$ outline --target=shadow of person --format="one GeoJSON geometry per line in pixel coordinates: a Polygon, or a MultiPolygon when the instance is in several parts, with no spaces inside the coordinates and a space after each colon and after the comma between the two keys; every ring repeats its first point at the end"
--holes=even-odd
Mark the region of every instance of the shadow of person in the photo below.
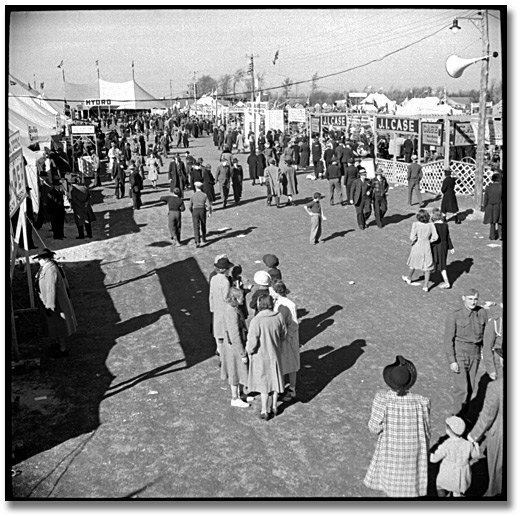
{"type": "Polygon", "coordinates": [[[482,410],[486,394],[488,384],[492,381],[491,380],[488,374],[484,373],[479,380],[478,385],[476,391],[476,395],[472,398],[468,404],[467,409],[464,415],[467,425],[467,430],[470,431],[472,427],[476,422],[481,411],[482,410]]]}
{"type": "MultiPolygon", "coordinates": [[[[299,322],[299,330],[300,346],[302,346],[314,338],[328,327],[334,323],[333,319],[328,319],[338,311],[343,309],[343,307],[339,305],[333,305],[324,312],[314,317],[303,319],[299,322]]],[[[298,309],[298,318],[299,318],[308,313],[305,309],[298,309]]]]}
{"type": "MultiPolygon", "coordinates": [[[[226,232],[221,236],[212,239],[211,242],[214,243],[220,240],[225,239],[241,236],[239,235],[247,235],[257,228],[256,226],[251,226],[245,229],[230,232],[226,232]]],[[[211,236],[212,236],[211,232],[209,232],[206,237],[211,236]]]]}
{"type": "Polygon", "coordinates": [[[414,213],[409,213],[407,214],[394,214],[390,216],[384,217],[382,220],[384,225],[395,224],[397,224],[414,216],[416,214],[414,213]]]}
{"type": "Polygon", "coordinates": [[[474,263],[473,258],[467,258],[463,260],[456,260],[451,262],[447,264],[447,273],[450,284],[454,284],[457,279],[464,273],[469,274],[470,270],[474,263]]]}
{"type": "Polygon", "coordinates": [[[336,349],[332,346],[324,346],[318,349],[312,349],[302,352],[300,356],[301,367],[298,376],[298,395],[295,401],[299,401],[303,403],[308,403],[316,396],[337,376],[352,367],[364,352],[364,348],[367,342],[363,339],[357,339],[349,344],[336,349]]]}
{"type": "Polygon", "coordinates": [[[325,242],[339,237],[343,237],[350,232],[354,232],[356,230],[352,229],[348,229],[348,230],[341,231],[332,233],[332,234],[322,240],[325,242]]]}
{"type": "Polygon", "coordinates": [[[439,194],[434,197],[427,199],[426,198],[423,202],[423,207],[425,208],[429,206],[429,204],[433,203],[440,200],[442,198],[441,194],[439,194]]]}
{"type": "Polygon", "coordinates": [[[469,208],[467,210],[458,213],[458,218],[461,222],[466,220],[467,217],[473,213],[473,209],[469,208]]]}

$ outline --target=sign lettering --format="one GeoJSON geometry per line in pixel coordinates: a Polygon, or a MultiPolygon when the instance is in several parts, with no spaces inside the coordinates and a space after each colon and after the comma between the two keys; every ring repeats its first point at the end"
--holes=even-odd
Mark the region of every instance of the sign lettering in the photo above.
{"type": "Polygon", "coordinates": [[[455,122],[453,125],[453,131],[452,138],[454,146],[466,146],[475,144],[475,137],[473,129],[471,122],[455,122]]]}
{"type": "Polygon", "coordinates": [[[9,138],[9,150],[15,149],[10,153],[9,160],[9,211],[11,217],[14,214],[27,195],[26,190],[25,172],[22,149],[19,145],[19,132],[17,132],[9,138]]]}
{"type": "Polygon", "coordinates": [[[306,110],[303,108],[289,108],[288,111],[288,121],[290,122],[294,122],[305,123],[306,121],[306,110]]]}
{"type": "Polygon", "coordinates": [[[70,125],[71,133],[72,134],[95,134],[95,127],[92,125],[72,125],[71,127],[70,125]]]}
{"type": "Polygon", "coordinates": [[[98,106],[110,106],[113,102],[109,99],[85,99],[83,104],[87,107],[98,106]]]}
{"type": "Polygon", "coordinates": [[[348,119],[346,115],[333,115],[330,114],[326,115],[321,115],[322,126],[325,127],[333,126],[333,128],[340,128],[345,129],[348,123],[348,119]]]}
{"type": "Polygon", "coordinates": [[[422,126],[422,144],[429,145],[440,146],[442,145],[443,129],[443,124],[439,123],[431,123],[423,122],[421,126],[422,126]]]}
{"type": "Polygon", "coordinates": [[[415,119],[402,118],[388,117],[376,117],[376,130],[379,131],[395,132],[404,133],[418,133],[419,121],[415,119]]]}

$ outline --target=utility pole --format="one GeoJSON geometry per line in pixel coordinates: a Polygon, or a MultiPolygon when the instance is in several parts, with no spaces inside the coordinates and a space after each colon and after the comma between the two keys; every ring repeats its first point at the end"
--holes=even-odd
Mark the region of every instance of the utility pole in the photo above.
{"type": "MultiPolygon", "coordinates": [[[[480,87],[479,110],[478,132],[477,139],[477,151],[476,160],[477,166],[476,170],[474,198],[475,209],[478,213],[482,208],[483,196],[484,170],[485,140],[486,116],[486,103],[487,89],[489,74],[489,59],[484,59],[481,64],[480,87]]],[[[489,43],[488,24],[487,10],[482,10],[480,23],[481,27],[481,36],[483,47],[483,56],[489,56],[490,47],[489,43]]]]}
{"type": "Polygon", "coordinates": [[[193,80],[193,86],[194,104],[194,109],[196,109],[196,105],[195,107],[196,101],[196,77],[197,71],[194,71],[193,80]]]}
{"type": "Polygon", "coordinates": [[[251,54],[250,56],[246,55],[245,57],[250,58],[250,63],[249,67],[247,71],[251,74],[251,102],[253,111],[254,131],[256,144],[258,140],[259,132],[258,127],[256,121],[256,116],[255,93],[255,85],[254,62],[254,58],[260,56],[251,54]]]}

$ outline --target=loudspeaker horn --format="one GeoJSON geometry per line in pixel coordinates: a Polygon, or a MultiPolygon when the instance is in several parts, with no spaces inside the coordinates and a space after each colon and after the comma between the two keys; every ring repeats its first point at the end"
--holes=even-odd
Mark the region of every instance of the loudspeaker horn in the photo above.
{"type": "Polygon", "coordinates": [[[459,78],[467,67],[479,61],[486,60],[492,57],[496,58],[499,53],[495,52],[490,56],[486,56],[477,58],[469,59],[465,59],[461,58],[456,55],[452,55],[447,59],[446,64],[446,70],[449,75],[454,78],[459,78]]]}

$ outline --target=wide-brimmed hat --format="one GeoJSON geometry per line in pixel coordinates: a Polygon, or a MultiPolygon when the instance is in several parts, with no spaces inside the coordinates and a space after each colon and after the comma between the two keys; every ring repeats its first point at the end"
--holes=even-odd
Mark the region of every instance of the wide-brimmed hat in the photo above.
{"type": "Polygon", "coordinates": [[[451,430],[454,433],[458,436],[461,436],[464,432],[466,430],[466,426],[464,420],[457,416],[452,416],[450,417],[449,417],[445,420],[446,424],[451,430]]]}
{"type": "Polygon", "coordinates": [[[259,285],[262,286],[269,286],[271,281],[270,275],[265,271],[257,271],[254,275],[254,282],[259,285]]]}
{"type": "Polygon", "coordinates": [[[48,258],[53,258],[55,255],[55,253],[49,249],[48,248],[44,248],[42,252],[34,256],[33,259],[48,258]]]}
{"type": "Polygon", "coordinates": [[[412,155],[411,159],[414,161],[417,161],[418,160],[418,156],[416,155],[412,155]]]}
{"type": "Polygon", "coordinates": [[[194,184],[194,186],[201,188],[203,185],[203,183],[199,181],[195,181],[194,184]]]}
{"type": "Polygon", "coordinates": [[[277,257],[275,255],[271,254],[265,254],[262,259],[266,266],[269,267],[276,267],[279,265],[279,261],[277,257]]]}
{"type": "Polygon", "coordinates": [[[387,366],[383,369],[383,377],[386,384],[393,390],[399,392],[404,392],[410,389],[415,384],[417,377],[417,373],[414,363],[399,355],[394,363],[387,366]]]}
{"type": "Polygon", "coordinates": [[[215,263],[216,268],[223,269],[228,269],[234,266],[234,264],[227,259],[229,258],[223,257],[218,260],[215,263]]]}

